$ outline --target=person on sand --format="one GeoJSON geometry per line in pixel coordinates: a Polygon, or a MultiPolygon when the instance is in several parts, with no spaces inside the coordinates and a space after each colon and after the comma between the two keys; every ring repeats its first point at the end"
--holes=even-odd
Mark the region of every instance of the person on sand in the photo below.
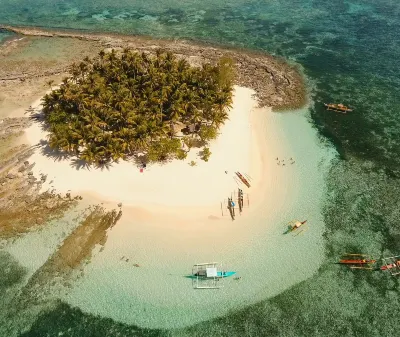
{"type": "Polygon", "coordinates": [[[227,173],[229,172],[225,170],[226,175],[227,173]]]}

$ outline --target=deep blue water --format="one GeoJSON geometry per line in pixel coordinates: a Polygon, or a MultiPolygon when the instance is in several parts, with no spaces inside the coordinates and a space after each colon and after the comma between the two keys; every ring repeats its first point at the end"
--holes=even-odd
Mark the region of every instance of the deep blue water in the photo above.
{"type": "MultiPolygon", "coordinates": [[[[159,37],[188,38],[261,50],[293,60],[302,66],[308,82],[311,100],[311,122],[319,131],[322,137],[333,144],[341,155],[327,178],[328,189],[324,214],[327,230],[325,237],[327,255],[325,263],[314,277],[274,298],[218,320],[203,323],[187,330],[170,333],[192,336],[398,336],[400,328],[399,280],[378,272],[349,272],[332,264],[341,253],[349,251],[366,251],[377,257],[400,254],[400,88],[400,2],[392,0],[277,0],[193,1],[138,1],[118,0],[110,1],[0,0],[0,23],[143,34],[159,37]],[[342,102],[355,107],[354,113],[346,115],[325,112],[321,102],[342,102]]],[[[90,316],[61,304],[50,313],[44,313],[24,336],[52,336],[71,328],[70,336],[103,336],[99,331],[104,331],[107,336],[154,335],[165,333],[157,331],[142,331],[107,320],[90,316]]]]}

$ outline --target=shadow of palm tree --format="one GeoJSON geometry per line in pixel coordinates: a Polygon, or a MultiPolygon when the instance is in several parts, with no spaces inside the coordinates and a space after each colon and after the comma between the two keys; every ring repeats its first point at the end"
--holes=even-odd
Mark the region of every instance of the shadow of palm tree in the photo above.
{"type": "Polygon", "coordinates": [[[113,166],[113,162],[109,161],[105,162],[104,162],[100,164],[96,165],[96,168],[98,168],[102,171],[106,169],[107,170],[111,170],[109,169],[113,166]]]}
{"type": "Polygon", "coordinates": [[[68,159],[72,156],[68,153],[60,150],[54,149],[51,148],[47,140],[42,139],[37,146],[38,147],[40,148],[41,153],[45,156],[49,158],[51,158],[55,161],[69,160],[68,159]]]}
{"type": "Polygon", "coordinates": [[[78,170],[84,169],[90,171],[93,165],[92,165],[86,161],[78,158],[73,158],[72,160],[71,158],[70,166],[78,170]]]}
{"type": "Polygon", "coordinates": [[[29,119],[39,124],[43,132],[44,131],[48,131],[49,127],[50,126],[46,123],[44,115],[42,111],[43,110],[39,110],[29,109],[25,112],[27,113],[29,112],[30,114],[29,119]]]}

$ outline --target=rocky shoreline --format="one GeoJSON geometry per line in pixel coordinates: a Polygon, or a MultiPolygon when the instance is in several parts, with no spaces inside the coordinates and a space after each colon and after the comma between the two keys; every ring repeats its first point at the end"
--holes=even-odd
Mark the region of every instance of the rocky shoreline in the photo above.
{"type": "MultiPolygon", "coordinates": [[[[306,101],[306,91],[304,81],[298,67],[289,64],[285,61],[264,53],[210,46],[183,40],[166,40],[152,39],[147,37],[110,34],[92,34],[70,31],[49,30],[27,27],[16,27],[0,25],[0,29],[10,31],[25,36],[32,36],[46,38],[71,38],[90,43],[95,43],[104,48],[128,48],[143,52],[153,52],[159,48],[170,51],[178,56],[186,58],[191,64],[200,65],[207,62],[215,62],[223,55],[231,57],[236,63],[238,71],[237,80],[238,85],[254,89],[261,106],[270,106],[277,110],[298,108],[304,105],[306,101]]],[[[38,73],[38,72],[19,74],[0,75],[0,81],[25,80],[31,77],[46,76],[58,74],[67,70],[63,67],[38,73]]]]}
{"type": "Polygon", "coordinates": [[[0,153],[0,210],[1,214],[0,225],[0,248],[1,246],[1,240],[11,239],[44,225],[49,221],[61,216],[81,198],[80,196],[72,197],[68,194],[64,196],[52,191],[40,192],[42,185],[47,179],[46,175],[41,175],[39,179],[34,176],[31,170],[35,165],[28,160],[32,153],[33,149],[24,144],[18,145],[7,144],[13,137],[18,135],[25,128],[30,124],[28,118],[5,118],[0,124],[0,140],[1,144],[0,153]]]}

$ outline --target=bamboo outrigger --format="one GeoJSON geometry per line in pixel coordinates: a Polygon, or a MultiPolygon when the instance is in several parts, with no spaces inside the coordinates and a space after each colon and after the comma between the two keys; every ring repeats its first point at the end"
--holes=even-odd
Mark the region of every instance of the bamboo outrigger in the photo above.
{"type": "Polygon", "coordinates": [[[370,258],[365,254],[350,254],[346,253],[348,254],[343,255],[341,259],[339,260],[339,264],[344,264],[349,266],[349,268],[354,269],[361,269],[370,270],[374,269],[370,266],[376,262],[377,261],[370,258]]]}
{"type": "Polygon", "coordinates": [[[324,107],[325,106],[327,110],[331,110],[337,112],[345,113],[353,111],[353,109],[351,109],[348,107],[340,103],[338,104],[332,103],[326,104],[328,103],[324,103],[324,107]]]}

